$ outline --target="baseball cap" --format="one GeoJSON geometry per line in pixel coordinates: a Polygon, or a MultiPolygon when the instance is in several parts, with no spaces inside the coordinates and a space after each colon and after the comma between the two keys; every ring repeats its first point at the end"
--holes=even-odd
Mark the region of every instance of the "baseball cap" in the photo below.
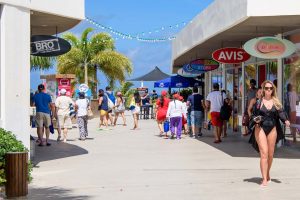
{"type": "Polygon", "coordinates": [[[62,88],[60,91],[60,94],[66,94],[67,90],[66,92],[66,89],[62,88]]]}

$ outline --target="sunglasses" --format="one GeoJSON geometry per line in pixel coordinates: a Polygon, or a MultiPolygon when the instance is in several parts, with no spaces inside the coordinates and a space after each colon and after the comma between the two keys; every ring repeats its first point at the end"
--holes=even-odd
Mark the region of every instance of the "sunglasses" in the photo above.
{"type": "Polygon", "coordinates": [[[264,90],[271,90],[272,92],[273,88],[274,87],[264,87],[264,90]]]}

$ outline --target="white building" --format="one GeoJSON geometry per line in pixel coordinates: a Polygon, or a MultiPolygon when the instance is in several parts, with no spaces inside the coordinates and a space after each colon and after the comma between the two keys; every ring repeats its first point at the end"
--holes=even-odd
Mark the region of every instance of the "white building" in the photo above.
{"type": "MultiPolygon", "coordinates": [[[[256,37],[271,36],[283,37],[297,44],[298,48],[300,47],[300,0],[215,0],[204,10],[195,17],[176,37],[172,44],[172,72],[176,73],[179,68],[188,63],[196,59],[211,59],[214,51],[221,48],[230,47],[235,47],[242,48],[247,41],[256,37]]],[[[300,48],[298,52],[288,59],[265,60],[252,57],[247,62],[236,65],[223,64],[219,69],[205,74],[205,95],[211,90],[212,82],[219,82],[222,86],[222,88],[228,90],[234,99],[234,105],[240,120],[244,109],[244,98],[250,78],[256,79],[259,84],[266,79],[273,80],[277,80],[279,98],[283,100],[284,94],[286,90],[285,86],[289,83],[293,84],[298,95],[300,94],[300,48]],[[248,72],[253,70],[252,75],[248,72]]],[[[241,120],[237,123],[240,124],[241,120]]]]}
{"type": "Polygon", "coordinates": [[[0,74],[1,78],[0,83],[0,127],[13,132],[29,149],[30,143],[30,123],[29,119],[30,93],[30,39],[31,35],[51,35],[65,31],[75,26],[85,17],[84,10],[84,0],[0,0],[1,18],[0,35],[1,39],[0,60],[1,61],[0,74]]]}

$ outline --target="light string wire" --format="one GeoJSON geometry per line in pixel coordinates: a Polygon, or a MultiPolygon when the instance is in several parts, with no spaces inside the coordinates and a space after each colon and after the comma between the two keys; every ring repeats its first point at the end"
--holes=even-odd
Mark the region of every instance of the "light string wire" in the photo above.
{"type": "MultiPolygon", "coordinates": [[[[121,32],[112,28],[99,23],[92,19],[88,17],[87,16],[85,20],[89,23],[97,27],[98,28],[100,28],[117,36],[124,39],[135,40],[143,42],[165,42],[170,41],[175,39],[177,37],[173,36],[160,38],[150,38],[140,37],[140,35],[144,35],[143,36],[147,33],[145,32],[143,32],[136,34],[129,34],[121,32]]],[[[159,29],[157,29],[150,31],[148,31],[146,32],[150,34],[159,32],[160,30],[164,30],[168,28],[173,29],[174,27],[177,28],[181,27],[180,24],[174,24],[176,25],[164,26],[159,29]]],[[[181,22],[182,26],[184,26],[188,23],[185,22],[181,22]]],[[[188,22],[191,23],[192,23],[192,21],[188,22]]],[[[115,39],[118,40],[118,38],[115,39]]]]}

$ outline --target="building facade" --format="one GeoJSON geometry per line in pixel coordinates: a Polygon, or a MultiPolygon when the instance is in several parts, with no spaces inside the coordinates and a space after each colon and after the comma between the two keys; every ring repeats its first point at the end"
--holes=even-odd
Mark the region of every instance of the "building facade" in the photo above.
{"type": "MultiPolygon", "coordinates": [[[[298,96],[300,96],[300,65],[299,61],[300,43],[300,1],[294,0],[288,0],[284,1],[278,0],[216,0],[192,20],[177,36],[172,45],[172,72],[175,74],[180,67],[196,59],[211,59],[214,51],[221,48],[230,47],[235,47],[242,48],[247,41],[257,37],[270,36],[287,39],[296,44],[297,50],[292,56],[282,59],[274,59],[270,60],[253,57],[247,61],[239,64],[221,64],[218,69],[205,74],[205,95],[212,90],[212,83],[216,82],[220,83],[221,87],[228,91],[233,100],[236,119],[236,125],[241,125],[241,119],[245,106],[245,95],[248,89],[250,79],[256,79],[259,86],[265,80],[277,81],[278,95],[281,100],[285,101],[286,87],[288,83],[292,84],[298,96]]],[[[300,115],[299,110],[296,115],[300,115]]]]}
{"type": "Polygon", "coordinates": [[[26,147],[30,147],[30,119],[29,121],[30,112],[29,108],[30,104],[30,37],[33,35],[51,35],[63,32],[77,25],[80,21],[84,19],[84,0],[0,0],[0,7],[1,11],[0,20],[0,78],[0,127],[10,131],[16,135],[18,139],[22,141],[26,147]]]}

